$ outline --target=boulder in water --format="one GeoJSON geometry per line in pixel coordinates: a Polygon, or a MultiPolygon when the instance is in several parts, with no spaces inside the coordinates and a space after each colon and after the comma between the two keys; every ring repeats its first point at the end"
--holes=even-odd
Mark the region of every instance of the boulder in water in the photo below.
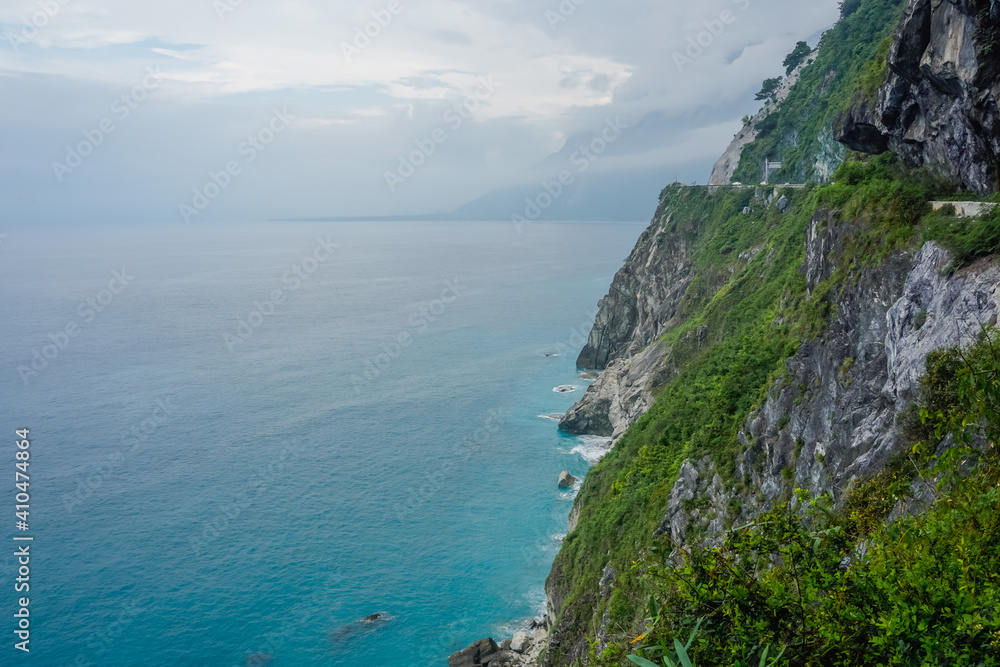
{"type": "Polygon", "coordinates": [[[271,654],[264,652],[259,652],[252,654],[246,658],[245,663],[246,667],[265,667],[273,662],[273,657],[271,654]]]}
{"type": "Polygon", "coordinates": [[[563,471],[560,475],[558,484],[559,488],[564,489],[571,488],[578,480],[567,471],[563,471]]]}
{"type": "Polygon", "coordinates": [[[487,659],[494,655],[500,651],[499,647],[491,637],[477,642],[465,649],[452,655],[448,660],[449,667],[476,667],[485,663],[487,659]]]}

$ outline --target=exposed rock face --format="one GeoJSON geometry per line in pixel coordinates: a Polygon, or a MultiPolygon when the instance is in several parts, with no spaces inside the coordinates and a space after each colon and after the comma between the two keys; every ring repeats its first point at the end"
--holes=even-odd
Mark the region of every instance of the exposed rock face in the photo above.
{"type": "Polygon", "coordinates": [[[617,439],[643,414],[651,407],[653,400],[650,388],[661,368],[667,352],[662,342],[658,341],[631,359],[623,359],[612,362],[588,390],[583,399],[567,412],[560,423],[560,429],[567,433],[580,435],[585,434],[605,436],[617,439]]]}
{"type": "MultiPolygon", "coordinates": [[[[935,350],[972,342],[983,324],[995,323],[1000,306],[1000,266],[987,259],[946,278],[941,272],[950,262],[947,251],[929,242],[913,258],[898,256],[863,277],[856,290],[847,290],[839,301],[840,313],[824,340],[804,344],[797,355],[788,361],[786,379],[775,386],[759,411],[750,415],[740,438],[749,448],[737,462],[737,473],[747,476],[767,507],[783,492],[783,469],[791,467],[790,484],[817,493],[829,492],[838,500],[852,478],[874,474],[901,440],[902,414],[917,398],[918,379],[924,374],[926,355],[935,350]]],[[[752,513],[761,503],[746,498],[744,514],[752,513]]]]}
{"type": "Polygon", "coordinates": [[[665,372],[664,363],[669,351],[658,339],[676,317],[678,305],[693,277],[689,256],[690,247],[683,234],[670,231],[675,220],[661,209],[654,218],[654,222],[644,231],[624,266],[615,277],[608,295],[600,301],[598,313],[587,343],[577,362],[577,367],[604,370],[582,398],[560,421],[560,429],[569,434],[620,437],[653,403],[652,386],[663,383],[665,372]]]}
{"type": "MultiPolygon", "coordinates": [[[[855,150],[876,154],[892,149],[912,167],[923,166],[965,188],[985,194],[995,191],[1000,183],[1000,62],[997,56],[999,44],[990,44],[981,23],[991,20],[977,9],[975,0],[910,0],[896,33],[889,55],[889,75],[874,100],[860,100],[848,112],[837,129],[837,139],[855,150]]],[[[994,15],[998,12],[998,2],[993,2],[994,15]]]]}
{"type": "MultiPolygon", "coordinates": [[[[878,266],[861,270],[836,299],[837,315],[820,339],[803,343],[797,354],[786,362],[786,375],[775,383],[761,407],[750,414],[738,438],[745,449],[735,460],[736,473],[752,491],[742,493],[725,485],[709,457],[685,461],[668,501],[668,508],[657,534],[669,536],[675,543],[716,543],[723,531],[738,521],[749,519],[768,509],[794,486],[816,493],[830,492],[838,501],[853,478],[876,472],[901,441],[902,417],[914,400],[928,352],[970,342],[983,324],[996,323],[1000,312],[1000,264],[987,258],[950,276],[944,270],[951,261],[946,250],[930,242],[914,254],[896,253],[878,266]]],[[[806,238],[806,258],[802,269],[810,292],[835,272],[855,223],[838,221],[833,213],[818,213],[806,238]]],[[[549,639],[553,646],[572,646],[563,656],[585,655],[587,648],[575,629],[593,622],[592,618],[577,618],[577,609],[562,609],[569,590],[556,565],[547,583],[548,617],[553,629],[549,639]]],[[[649,381],[641,359],[646,353],[661,361],[666,351],[646,351],[636,356],[617,359],[602,376],[604,388],[592,386],[593,395],[573,409],[582,415],[604,395],[613,404],[631,368],[649,381]]],[[[614,432],[626,428],[643,412],[637,409],[634,414],[616,416],[614,432]]],[[[594,598],[609,599],[609,581],[593,592],[594,598]]],[[[579,508],[575,506],[570,531],[574,530],[579,508]]],[[[602,624],[592,630],[600,640],[602,624]]]]}
{"type": "Polygon", "coordinates": [[[464,650],[451,656],[448,661],[449,667],[532,667],[546,644],[547,626],[531,623],[532,634],[523,631],[514,634],[513,639],[504,641],[499,647],[491,638],[480,640],[464,650]]]}
{"type": "Polygon", "coordinates": [[[563,471],[560,475],[558,484],[559,488],[564,489],[570,488],[576,483],[577,479],[567,472],[563,471]]]}
{"type": "Polygon", "coordinates": [[[676,307],[693,277],[688,255],[689,248],[682,234],[668,233],[674,216],[663,216],[662,209],[641,236],[634,250],[614,279],[608,295],[599,302],[599,310],[587,343],[577,361],[577,366],[582,369],[604,370],[613,360],[636,354],[659,338],[667,324],[676,313],[676,307]]]}
{"type": "Polygon", "coordinates": [[[686,542],[692,528],[698,528],[700,532],[714,536],[721,534],[725,527],[723,520],[727,513],[727,507],[730,496],[725,493],[722,479],[716,472],[711,460],[706,457],[696,465],[690,459],[683,463],[676,483],[670,494],[667,511],[663,522],[656,535],[669,535],[674,543],[681,544],[686,542]]]}
{"type": "Polygon", "coordinates": [[[467,648],[452,655],[448,660],[449,667],[480,667],[488,662],[490,658],[499,653],[500,648],[493,639],[488,638],[476,642],[467,648]]]}
{"type": "MultiPolygon", "coordinates": [[[[829,493],[839,500],[852,479],[877,472],[889,454],[900,444],[903,414],[914,402],[927,355],[935,350],[973,342],[982,325],[996,324],[1000,310],[1000,264],[987,258],[948,277],[941,272],[951,263],[947,251],[929,242],[914,257],[898,254],[876,269],[865,272],[857,285],[838,300],[839,314],[822,340],[805,343],[786,365],[786,376],[778,381],[759,410],[751,413],[739,438],[746,449],[736,462],[736,471],[754,492],[742,497],[725,492],[710,460],[685,461],[669,500],[668,510],[658,533],[669,535],[677,544],[690,540],[693,529],[709,541],[719,535],[728,522],[748,520],[770,507],[792,487],[808,489],[812,494],[829,493]],[[740,514],[732,515],[730,498],[739,500],[740,514]]],[[[821,248],[836,254],[845,230],[833,224],[819,232],[824,220],[817,219],[809,236],[810,247],[805,268],[811,284],[829,277],[833,269],[821,248]]]]}
{"type": "Polygon", "coordinates": [[[730,184],[734,173],[739,165],[743,149],[748,144],[755,140],[758,134],[758,127],[788,96],[792,88],[798,80],[803,69],[813,63],[818,53],[817,49],[785,79],[773,99],[768,101],[759,113],[751,118],[749,124],[745,125],[737,134],[725,152],[714,165],[709,181],[709,185],[723,185],[730,184]]]}

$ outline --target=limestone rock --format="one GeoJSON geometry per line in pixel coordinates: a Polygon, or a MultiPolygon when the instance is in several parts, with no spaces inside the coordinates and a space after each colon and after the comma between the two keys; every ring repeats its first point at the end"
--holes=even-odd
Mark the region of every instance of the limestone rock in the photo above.
{"type": "Polygon", "coordinates": [[[487,638],[476,642],[467,648],[452,655],[448,660],[449,667],[478,667],[486,663],[490,657],[499,652],[499,647],[492,638],[487,638]]]}
{"type": "Polygon", "coordinates": [[[656,381],[666,355],[666,348],[658,341],[631,360],[614,361],[588,389],[581,401],[574,405],[560,420],[559,427],[562,431],[577,435],[598,435],[616,439],[650,407],[654,400],[651,391],[651,384],[656,381]]]}
{"type": "Polygon", "coordinates": [[[513,637],[510,644],[510,649],[515,652],[522,653],[527,649],[530,643],[530,640],[527,634],[523,632],[517,632],[513,637]]]}
{"type": "Polygon", "coordinates": [[[572,487],[578,480],[568,472],[564,470],[560,475],[558,484],[559,488],[563,489],[567,489],[572,487]]]}
{"type": "Polygon", "coordinates": [[[786,99],[795,83],[797,83],[803,69],[812,63],[818,54],[818,49],[807,57],[805,61],[784,79],[779,89],[775,94],[773,103],[767,105],[751,118],[749,124],[745,125],[735,137],[730,145],[714,166],[708,184],[713,185],[717,184],[724,185],[731,183],[733,175],[739,164],[742,154],[743,148],[757,138],[758,133],[757,129],[766,118],[786,99]]]}
{"type": "MultiPolygon", "coordinates": [[[[968,1],[909,0],[888,57],[889,74],[874,100],[859,98],[837,126],[836,138],[853,149],[871,153],[894,151],[910,166],[923,167],[967,189],[986,194],[997,190],[1000,183],[1000,64],[984,37],[977,20],[978,6],[968,1]]],[[[992,1],[994,16],[1000,14],[1000,2],[992,1]]]]}

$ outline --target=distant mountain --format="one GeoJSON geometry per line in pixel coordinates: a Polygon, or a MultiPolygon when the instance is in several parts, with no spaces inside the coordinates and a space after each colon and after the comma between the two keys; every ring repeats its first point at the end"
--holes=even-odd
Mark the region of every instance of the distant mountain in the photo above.
{"type": "Polygon", "coordinates": [[[573,175],[573,181],[567,186],[558,183],[557,176],[561,170],[553,170],[553,177],[545,180],[548,189],[540,182],[497,189],[455,210],[452,217],[474,220],[507,220],[516,215],[529,220],[580,220],[647,221],[658,204],[658,196],[664,183],[673,180],[675,175],[668,168],[652,169],[644,168],[611,173],[587,173],[580,175],[570,166],[565,170],[573,175]]]}

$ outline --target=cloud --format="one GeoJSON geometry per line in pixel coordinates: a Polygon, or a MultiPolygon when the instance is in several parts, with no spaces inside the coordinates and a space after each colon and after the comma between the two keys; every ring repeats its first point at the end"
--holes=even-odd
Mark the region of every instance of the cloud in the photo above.
{"type": "MultiPolygon", "coordinates": [[[[616,146],[604,169],[664,168],[704,168],[705,156],[723,151],[732,121],[753,110],[752,96],[762,79],[780,72],[780,63],[796,42],[832,24],[837,14],[837,0],[805,3],[788,0],[718,0],[707,3],[652,0],[570,2],[521,0],[493,3],[452,0],[367,0],[363,2],[178,0],[168,3],[137,3],[124,0],[70,0],[49,17],[38,0],[7,0],[0,9],[0,96],[17,102],[0,108],[0,125],[6,138],[0,160],[0,201],[20,221],[88,223],[96,219],[172,220],[179,200],[228,158],[275,106],[293,108],[297,121],[205,214],[203,219],[418,213],[451,210],[485,193],[531,179],[572,140],[595,132],[610,117],[626,117],[635,129],[616,146]],[[62,184],[53,178],[52,164],[109,114],[117,128],[62,184]],[[448,136],[396,193],[386,189],[384,173],[438,128],[448,136]],[[147,67],[159,67],[164,83],[126,119],[116,120],[110,106],[140,82],[147,67]],[[674,56],[707,29],[712,41],[687,67],[677,69],[674,56]],[[448,109],[476,106],[457,129],[444,118],[448,109]],[[495,92],[477,97],[486,78],[499,84],[495,92]],[[736,20],[719,24],[724,11],[736,20]]],[[[683,173],[684,181],[706,175],[683,173]]]]}

